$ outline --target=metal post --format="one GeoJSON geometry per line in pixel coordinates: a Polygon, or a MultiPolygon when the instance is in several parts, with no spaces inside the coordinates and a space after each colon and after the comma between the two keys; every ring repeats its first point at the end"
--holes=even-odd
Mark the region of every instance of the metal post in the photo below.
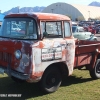
{"type": "Polygon", "coordinates": [[[54,9],[51,9],[52,11],[53,14],[54,9]]]}
{"type": "Polygon", "coordinates": [[[89,15],[89,20],[90,18],[90,11],[88,11],[89,15]]]}
{"type": "Polygon", "coordinates": [[[19,14],[19,10],[20,6],[18,6],[18,12],[19,14]]]}

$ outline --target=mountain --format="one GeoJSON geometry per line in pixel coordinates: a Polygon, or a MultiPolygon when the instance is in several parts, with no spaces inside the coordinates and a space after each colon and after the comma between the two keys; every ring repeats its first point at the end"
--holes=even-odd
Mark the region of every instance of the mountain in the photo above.
{"type": "MultiPolygon", "coordinates": [[[[34,7],[25,7],[21,8],[15,7],[3,13],[3,14],[7,15],[6,14],[12,13],[25,12],[40,12],[45,8],[47,7],[41,6],[43,7],[36,6],[34,7]]],[[[95,6],[100,7],[100,2],[92,1],[94,2],[92,2],[87,6],[95,6]]]]}
{"type": "Polygon", "coordinates": [[[45,7],[44,6],[40,7],[36,6],[34,7],[22,7],[24,8],[15,7],[3,13],[6,14],[4,15],[11,13],[26,12],[41,12],[45,7]]]}
{"type": "Polygon", "coordinates": [[[90,3],[89,6],[95,6],[100,7],[100,2],[98,2],[94,1],[90,3]]]}

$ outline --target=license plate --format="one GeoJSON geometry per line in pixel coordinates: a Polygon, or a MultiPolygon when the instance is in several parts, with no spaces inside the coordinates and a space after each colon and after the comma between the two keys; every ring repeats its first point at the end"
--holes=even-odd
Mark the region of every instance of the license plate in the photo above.
{"type": "Polygon", "coordinates": [[[4,74],[4,69],[0,68],[0,74],[4,74]]]}

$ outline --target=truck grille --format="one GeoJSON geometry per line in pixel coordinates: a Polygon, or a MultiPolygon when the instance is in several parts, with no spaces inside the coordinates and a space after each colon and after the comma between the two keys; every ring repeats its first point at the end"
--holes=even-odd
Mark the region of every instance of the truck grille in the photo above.
{"type": "Polygon", "coordinates": [[[4,52],[0,52],[0,60],[8,63],[11,63],[11,54],[9,53],[4,52]]]}

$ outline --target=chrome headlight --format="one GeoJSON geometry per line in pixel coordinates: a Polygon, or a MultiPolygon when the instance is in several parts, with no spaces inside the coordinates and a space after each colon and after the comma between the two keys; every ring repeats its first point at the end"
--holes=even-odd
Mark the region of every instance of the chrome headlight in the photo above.
{"type": "Polygon", "coordinates": [[[16,59],[20,59],[22,55],[21,51],[20,50],[16,50],[15,53],[15,55],[16,59]]]}

